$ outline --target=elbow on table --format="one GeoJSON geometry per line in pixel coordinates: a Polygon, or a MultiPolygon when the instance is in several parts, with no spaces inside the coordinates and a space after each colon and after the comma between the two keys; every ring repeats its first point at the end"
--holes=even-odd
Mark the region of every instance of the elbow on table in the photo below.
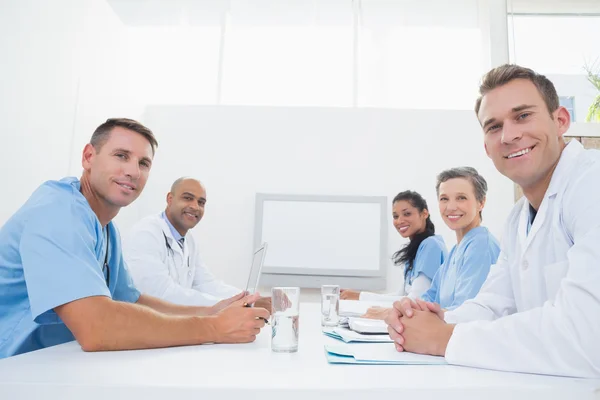
{"type": "Polygon", "coordinates": [[[84,352],[97,352],[110,350],[103,339],[97,334],[87,332],[87,333],[79,335],[76,339],[84,352]]]}

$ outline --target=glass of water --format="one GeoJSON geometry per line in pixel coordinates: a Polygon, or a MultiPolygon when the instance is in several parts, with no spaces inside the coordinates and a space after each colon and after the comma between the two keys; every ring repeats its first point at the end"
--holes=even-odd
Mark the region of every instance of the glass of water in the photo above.
{"type": "Polygon", "coordinates": [[[275,352],[282,352],[290,353],[298,351],[299,325],[299,310],[300,288],[296,287],[274,287],[272,290],[272,307],[271,322],[272,332],[271,349],[275,352]]]}
{"type": "Polygon", "coordinates": [[[340,287],[337,285],[321,285],[321,326],[337,326],[339,322],[339,309],[340,287]]]}

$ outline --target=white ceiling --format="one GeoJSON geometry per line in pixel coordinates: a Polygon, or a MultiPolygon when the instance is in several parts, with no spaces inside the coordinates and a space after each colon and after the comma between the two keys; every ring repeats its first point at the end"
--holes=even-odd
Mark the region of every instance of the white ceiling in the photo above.
{"type": "MultiPolygon", "coordinates": [[[[310,24],[316,20],[321,24],[347,23],[353,12],[353,0],[261,0],[247,1],[225,0],[106,0],[115,13],[126,26],[174,26],[183,24],[195,26],[220,25],[223,13],[227,8],[234,15],[238,24],[244,24],[245,20],[266,25],[276,22],[287,26],[310,24]]],[[[429,19],[445,15],[460,18],[462,12],[469,13],[477,10],[477,3],[502,0],[454,0],[446,2],[427,0],[361,0],[358,4],[364,24],[372,13],[378,14],[376,21],[382,22],[380,13],[389,5],[388,20],[398,19],[401,25],[416,23],[421,19],[429,19]]],[[[524,14],[591,14],[600,15],[600,0],[506,0],[509,13],[524,14]]]]}
{"type": "Polygon", "coordinates": [[[533,14],[537,13],[542,14],[593,14],[600,15],[600,0],[507,0],[508,12],[533,14]]]}

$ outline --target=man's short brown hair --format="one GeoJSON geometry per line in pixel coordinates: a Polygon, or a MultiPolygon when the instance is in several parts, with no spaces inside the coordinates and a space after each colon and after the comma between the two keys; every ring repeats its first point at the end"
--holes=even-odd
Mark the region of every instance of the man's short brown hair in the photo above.
{"type": "Polygon", "coordinates": [[[109,118],[95,130],[90,140],[90,143],[98,152],[107,140],[113,128],[117,127],[121,127],[138,133],[145,137],[150,143],[152,147],[153,155],[158,145],[158,143],[152,131],[140,123],[134,120],[126,118],[109,118]]]}
{"type": "Polygon", "coordinates": [[[476,100],[475,109],[477,115],[481,105],[482,99],[487,93],[496,88],[504,85],[515,79],[523,79],[531,81],[536,87],[544,101],[550,114],[552,114],[559,106],[559,99],[555,88],[552,82],[543,75],[537,73],[531,69],[512,64],[505,64],[489,71],[482,79],[479,90],[481,96],[476,100]]]}

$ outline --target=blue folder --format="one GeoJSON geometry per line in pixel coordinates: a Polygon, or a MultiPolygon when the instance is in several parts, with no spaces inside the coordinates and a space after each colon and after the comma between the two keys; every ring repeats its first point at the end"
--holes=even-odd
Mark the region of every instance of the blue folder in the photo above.
{"type": "Polygon", "coordinates": [[[387,343],[341,344],[325,344],[325,350],[327,361],[334,364],[359,364],[402,365],[446,365],[447,363],[444,357],[417,354],[406,352],[398,352],[393,344],[387,343]]]}

